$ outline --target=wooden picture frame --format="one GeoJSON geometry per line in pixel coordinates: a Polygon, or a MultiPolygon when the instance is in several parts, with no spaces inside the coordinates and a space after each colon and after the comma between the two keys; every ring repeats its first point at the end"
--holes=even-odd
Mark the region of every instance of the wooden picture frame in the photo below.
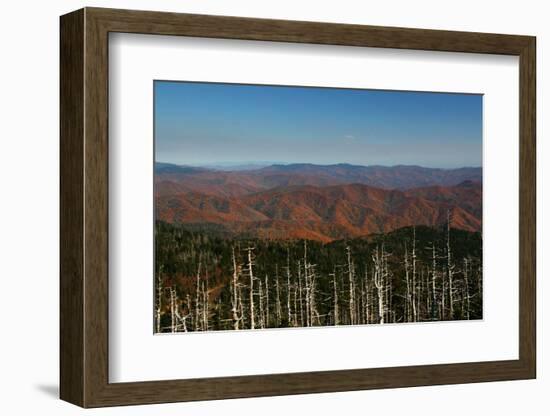
{"type": "Polygon", "coordinates": [[[535,64],[536,42],[534,37],[523,36],[322,23],[92,8],[86,8],[62,16],[60,21],[61,39],[61,105],[61,159],[60,326],[60,395],[62,399],[83,407],[93,407],[328,392],[536,378],[536,281],[535,270],[536,236],[535,64]],[[519,85],[520,155],[519,351],[518,360],[348,370],[124,383],[109,383],[108,374],[108,111],[108,36],[110,32],[340,45],[456,52],[514,55],[519,57],[520,75],[519,85]]]}

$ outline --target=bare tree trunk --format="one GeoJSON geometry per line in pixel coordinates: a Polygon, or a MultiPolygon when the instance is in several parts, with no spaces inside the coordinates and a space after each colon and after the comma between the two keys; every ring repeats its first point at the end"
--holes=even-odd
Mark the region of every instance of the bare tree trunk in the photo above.
{"type": "Polygon", "coordinates": [[[176,301],[177,303],[176,296],[176,292],[175,288],[171,287],[170,288],[170,296],[171,318],[171,332],[174,333],[177,331],[176,308],[177,306],[176,301]]]}
{"type": "Polygon", "coordinates": [[[190,315],[187,315],[183,317],[182,318],[176,310],[177,318],[181,321],[183,329],[184,332],[188,332],[187,324],[186,321],[189,316],[190,315]]]}
{"type": "MultiPolygon", "coordinates": [[[[374,275],[374,283],[377,290],[378,300],[378,319],[380,324],[384,324],[384,288],[385,288],[382,269],[382,263],[378,247],[377,247],[373,256],[374,268],[375,268],[374,275]]],[[[385,250],[382,247],[382,257],[385,250]]]]}
{"type": "Polygon", "coordinates": [[[351,250],[350,245],[346,246],[347,260],[348,271],[349,289],[349,304],[350,324],[353,325],[356,323],[355,316],[355,292],[354,271],[354,267],[351,258],[351,250]]]}
{"type": "Polygon", "coordinates": [[[387,260],[389,256],[389,254],[385,252],[385,247],[382,243],[382,280],[385,299],[384,304],[384,313],[388,314],[384,322],[389,322],[390,318],[389,319],[390,313],[390,308],[389,310],[390,301],[388,297],[388,285],[391,284],[391,275],[389,271],[388,264],[387,260]]]}
{"type": "MultiPolygon", "coordinates": [[[[431,316],[432,320],[436,320],[436,310],[439,310],[437,303],[437,287],[436,283],[437,277],[437,266],[436,253],[435,244],[436,243],[432,242],[432,278],[431,282],[432,286],[432,309],[431,307],[432,312],[431,316]]],[[[443,319],[440,315],[438,319],[443,319]]]]}
{"type": "Polygon", "coordinates": [[[276,263],[276,313],[277,327],[281,325],[282,311],[280,299],[280,290],[279,279],[278,270],[278,266],[276,263]]]}
{"type": "Polygon", "coordinates": [[[265,312],[263,294],[263,287],[261,279],[260,279],[258,283],[259,283],[259,316],[260,328],[264,329],[265,316],[265,312]]]}
{"type": "Polygon", "coordinates": [[[265,323],[265,327],[269,327],[270,316],[269,297],[269,289],[268,276],[269,275],[265,274],[265,323]]]}
{"type": "Polygon", "coordinates": [[[232,306],[233,324],[234,330],[239,330],[240,318],[238,314],[238,278],[239,270],[237,266],[234,247],[232,247],[232,257],[233,269],[232,292],[232,306]]]}
{"type": "Polygon", "coordinates": [[[338,295],[338,291],[336,275],[336,270],[333,271],[335,272],[331,274],[333,282],[333,313],[334,325],[339,325],[339,314],[338,295]]]}
{"type": "Polygon", "coordinates": [[[306,326],[311,326],[311,317],[310,292],[311,288],[310,286],[308,269],[307,264],[307,262],[305,268],[304,272],[305,276],[304,275],[305,283],[305,310],[306,322],[306,326]]]}
{"type": "Polygon", "coordinates": [[[306,326],[311,326],[311,309],[310,300],[311,302],[310,293],[311,287],[309,277],[309,265],[307,259],[307,240],[304,240],[304,269],[305,295],[305,310],[306,326]]]}
{"type": "Polygon", "coordinates": [[[299,259],[298,261],[297,267],[298,273],[298,278],[299,298],[300,318],[300,326],[304,326],[304,319],[303,298],[303,290],[301,272],[301,263],[299,259]]]}
{"type": "Polygon", "coordinates": [[[426,278],[425,285],[426,295],[425,293],[426,299],[426,320],[430,320],[433,319],[433,308],[432,303],[433,295],[432,297],[430,278],[431,280],[431,274],[430,269],[427,265],[426,270],[426,278]]]}
{"type": "Polygon", "coordinates": [[[286,301],[287,305],[287,318],[288,326],[290,326],[292,321],[291,301],[290,298],[291,285],[290,281],[291,277],[290,268],[290,257],[288,247],[287,250],[287,264],[286,268],[287,284],[287,288],[286,293],[287,297],[286,301]]]}
{"type": "Polygon", "coordinates": [[[246,249],[247,253],[247,258],[248,260],[247,269],[249,276],[249,301],[250,323],[250,329],[255,329],[255,325],[254,294],[254,282],[255,278],[253,272],[253,264],[254,264],[252,256],[252,252],[255,248],[249,247],[246,249]]]}
{"type": "Polygon", "coordinates": [[[447,210],[447,240],[446,244],[447,250],[447,272],[448,282],[449,314],[449,318],[453,319],[454,316],[453,311],[454,306],[453,291],[453,277],[454,267],[452,263],[451,249],[450,244],[450,210],[447,210]]]}
{"type": "Polygon", "coordinates": [[[465,287],[466,307],[466,319],[470,321],[470,304],[469,283],[469,263],[467,258],[464,258],[464,283],[465,287]]]}
{"type": "Polygon", "coordinates": [[[440,316],[441,314],[441,319],[445,320],[447,316],[446,303],[446,296],[447,290],[446,281],[444,276],[442,276],[441,283],[441,309],[440,316]]]}
{"type": "Polygon", "coordinates": [[[209,316],[209,294],[208,279],[208,275],[206,271],[205,281],[203,281],[203,330],[206,331],[208,330],[209,322],[208,324],[209,316]]]}
{"type": "Polygon", "coordinates": [[[316,298],[316,280],[315,265],[310,265],[310,287],[311,285],[310,291],[310,295],[311,323],[312,327],[314,324],[313,320],[314,318],[318,326],[320,324],[320,317],[317,309],[316,298]]]}
{"type": "Polygon", "coordinates": [[[410,267],[409,263],[408,254],[408,250],[406,242],[405,243],[404,265],[405,271],[406,288],[405,305],[405,321],[410,323],[411,319],[411,288],[409,272],[410,267]]]}
{"type": "Polygon", "coordinates": [[[482,270],[481,265],[478,266],[477,281],[477,287],[478,295],[482,300],[483,296],[483,287],[482,270]]]}
{"type": "Polygon", "coordinates": [[[199,256],[199,261],[197,269],[196,280],[196,287],[195,310],[195,329],[196,331],[200,330],[199,323],[201,320],[201,316],[200,293],[200,276],[202,257],[202,253],[200,253],[199,256]]]}
{"type": "Polygon", "coordinates": [[[174,290],[174,294],[175,300],[174,298],[175,307],[174,311],[176,319],[176,332],[178,332],[181,325],[181,328],[182,326],[184,332],[188,332],[186,321],[189,317],[189,313],[183,317],[180,315],[179,310],[179,303],[175,289],[174,290]],[[181,324],[182,325],[177,324],[178,320],[181,324]]]}
{"type": "Polygon", "coordinates": [[[371,288],[369,283],[368,274],[368,262],[365,266],[365,274],[366,296],[366,324],[370,324],[371,320],[370,318],[371,314],[371,288]]]}
{"type": "MultiPolygon", "coordinates": [[[[447,289],[448,275],[447,265],[446,263],[442,266],[441,275],[441,301],[440,299],[441,307],[441,311],[440,315],[442,320],[446,320],[448,317],[448,310],[447,306],[448,298],[448,287],[447,289]]],[[[448,253],[445,253],[445,259],[448,255],[448,253]]],[[[448,251],[445,247],[443,251],[448,251]]]]}
{"type": "MultiPolygon", "coordinates": [[[[192,305],[191,298],[189,294],[187,294],[186,297],[186,302],[188,310],[187,313],[187,317],[191,319],[192,322],[193,320],[192,305]]],[[[187,327],[185,327],[185,332],[187,332],[187,327]]],[[[192,324],[193,326],[193,321],[192,324]]]]}
{"type": "Polygon", "coordinates": [[[157,291],[156,324],[156,333],[160,333],[161,331],[161,322],[162,302],[162,293],[163,295],[162,278],[161,274],[162,270],[162,266],[160,266],[157,281],[157,291]]]}
{"type": "Polygon", "coordinates": [[[297,286],[296,281],[294,281],[293,288],[293,312],[294,310],[293,317],[293,326],[296,327],[298,326],[298,322],[297,303],[297,291],[298,287],[297,286]]]}
{"type": "MultiPolygon", "coordinates": [[[[386,300],[385,304],[387,305],[387,322],[392,322],[394,321],[393,314],[393,287],[392,280],[390,276],[386,279],[387,284],[386,287],[386,300]]],[[[387,267],[386,265],[386,269],[387,271],[387,267]]]]}
{"type": "Polygon", "coordinates": [[[417,308],[416,301],[417,303],[416,294],[416,234],[415,227],[413,227],[413,236],[412,259],[412,297],[411,301],[412,305],[413,322],[417,322],[417,308]]]}
{"type": "Polygon", "coordinates": [[[239,285],[238,298],[238,315],[241,321],[241,327],[244,328],[245,326],[245,309],[243,305],[242,298],[242,293],[239,285]]]}

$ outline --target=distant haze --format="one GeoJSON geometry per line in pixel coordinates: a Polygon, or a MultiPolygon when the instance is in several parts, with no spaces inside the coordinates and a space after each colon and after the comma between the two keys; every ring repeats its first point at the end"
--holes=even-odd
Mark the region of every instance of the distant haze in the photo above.
{"type": "Polygon", "coordinates": [[[414,165],[428,167],[451,168],[482,165],[482,95],[463,94],[269,86],[229,84],[155,81],[155,160],[180,165],[201,166],[226,170],[248,170],[276,164],[304,163],[325,164],[348,163],[358,165],[414,165]]]}

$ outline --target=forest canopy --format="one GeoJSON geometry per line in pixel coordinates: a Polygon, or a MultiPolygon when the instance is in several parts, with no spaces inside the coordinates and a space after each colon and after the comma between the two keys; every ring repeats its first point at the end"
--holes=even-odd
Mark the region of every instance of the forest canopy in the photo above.
{"type": "Polygon", "coordinates": [[[155,332],[174,332],[372,324],[477,319],[482,319],[482,233],[451,228],[449,224],[438,227],[419,226],[402,228],[388,233],[324,243],[305,239],[277,240],[246,238],[226,238],[208,230],[194,230],[184,225],[157,221],[155,229],[155,269],[156,277],[155,332]]]}

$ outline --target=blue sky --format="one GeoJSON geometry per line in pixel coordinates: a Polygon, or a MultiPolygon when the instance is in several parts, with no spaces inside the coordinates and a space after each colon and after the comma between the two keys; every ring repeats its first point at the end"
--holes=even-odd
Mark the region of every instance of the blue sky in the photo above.
{"type": "Polygon", "coordinates": [[[335,164],[346,163],[365,165],[395,165],[402,164],[446,168],[482,165],[482,95],[320,88],[155,81],[155,161],[198,166],[222,164],[259,162],[335,164]]]}

